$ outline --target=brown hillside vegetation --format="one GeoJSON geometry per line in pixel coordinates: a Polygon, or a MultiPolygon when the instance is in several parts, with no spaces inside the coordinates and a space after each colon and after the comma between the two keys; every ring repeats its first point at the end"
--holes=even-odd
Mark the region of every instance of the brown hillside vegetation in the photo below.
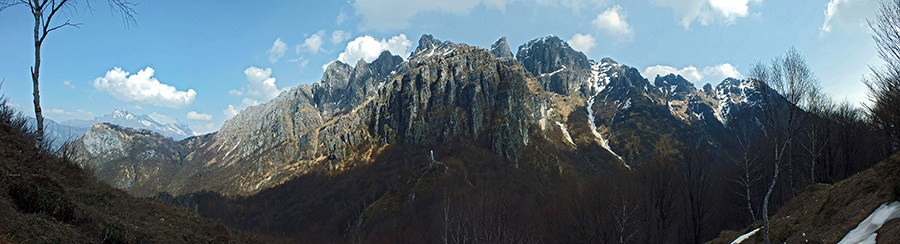
{"type": "Polygon", "coordinates": [[[16,111],[5,105],[5,99],[0,98],[0,243],[269,243],[274,242],[229,229],[218,223],[183,209],[165,204],[151,198],[135,198],[122,191],[101,183],[64,156],[50,154],[47,149],[36,147],[36,135],[25,126],[25,121],[16,111]]]}
{"type": "MultiPolygon", "coordinates": [[[[773,216],[771,236],[773,243],[837,243],[851,230],[881,205],[887,202],[900,200],[900,153],[896,153],[889,158],[877,164],[873,167],[838,183],[832,185],[818,184],[807,187],[804,192],[793,199],[773,216]]],[[[877,232],[877,243],[900,243],[900,218],[886,222],[877,232]]],[[[760,227],[762,223],[758,222],[740,231],[723,231],[720,236],[708,243],[730,243],[739,236],[760,227]]],[[[762,236],[759,232],[742,243],[763,243],[762,236]]]]}

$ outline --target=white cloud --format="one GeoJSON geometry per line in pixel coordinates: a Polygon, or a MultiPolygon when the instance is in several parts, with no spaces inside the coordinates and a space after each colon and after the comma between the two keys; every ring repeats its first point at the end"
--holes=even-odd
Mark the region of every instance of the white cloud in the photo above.
{"type": "Polygon", "coordinates": [[[820,29],[821,29],[822,33],[827,33],[832,31],[832,27],[836,25],[840,26],[845,25],[857,29],[866,29],[866,18],[874,17],[878,7],[877,1],[867,0],[830,0],[826,6],[824,21],[820,29]]]}
{"type": "Polygon", "coordinates": [[[652,81],[657,75],[662,76],[673,74],[680,75],[689,81],[698,84],[704,81],[712,83],[721,81],[727,78],[743,78],[743,76],[735,67],[728,63],[723,63],[717,65],[705,67],[703,69],[699,69],[693,66],[688,66],[680,69],[670,66],[658,65],[647,67],[642,74],[646,78],[652,81]]]}
{"type": "Polygon", "coordinates": [[[249,84],[248,88],[244,94],[249,98],[257,101],[267,101],[277,97],[280,92],[275,83],[276,79],[271,76],[272,72],[271,68],[262,69],[252,66],[244,70],[244,73],[249,84]]]}
{"type": "Polygon", "coordinates": [[[306,39],[303,43],[297,46],[298,54],[301,49],[305,49],[309,52],[315,54],[322,50],[323,38],[321,37],[325,35],[324,31],[320,31],[314,34],[313,34],[306,39]]]}
{"type": "Polygon", "coordinates": [[[350,65],[355,65],[361,58],[367,62],[371,62],[377,58],[382,51],[386,50],[395,55],[399,55],[405,58],[408,54],[408,50],[412,43],[406,36],[405,34],[400,34],[387,40],[377,40],[371,36],[366,36],[358,37],[348,43],[343,53],[340,53],[337,60],[350,65]]]}
{"type": "Polygon", "coordinates": [[[690,66],[680,69],[674,67],[661,65],[647,67],[644,71],[642,75],[646,78],[652,81],[657,75],[664,76],[670,74],[675,74],[680,75],[689,81],[694,82],[700,81],[703,77],[696,67],[690,66]]]}
{"type": "Polygon", "coordinates": [[[211,114],[199,113],[195,111],[189,111],[186,116],[187,119],[190,120],[206,121],[210,121],[212,118],[211,114]]]}
{"type": "Polygon", "coordinates": [[[227,119],[229,119],[237,115],[240,111],[241,110],[237,109],[234,105],[230,105],[230,103],[228,106],[223,112],[227,119]]]}
{"type": "Polygon", "coordinates": [[[575,33],[572,38],[566,42],[574,49],[582,52],[587,54],[591,49],[597,45],[596,39],[590,34],[575,33]]]}
{"type": "Polygon", "coordinates": [[[77,88],[73,85],[72,85],[70,80],[65,80],[67,81],[63,81],[63,85],[64,85],[70,88],[71,89],[77,88]]]}
{"type": "Polygon", "coordinates": [[[269,56],[269,60],[272,64],[273,63],[277,62],[280,58],[284,56],[285,52],[287,51],[287,47],[286,43],[281,40],[281,38],[277,38],[274,42],[271,48],[266,52],[269,56]]]}
{"type": "Polygon", "coordinates": [[[627,41],[631,40],[634,34],[633,30],[627,20],[627,13],[625,13],[620,5],[614,5],[597,15],[597,17],[591,22],[596,28],[605,32],[609,35],[617,38],[621,41],[627,41]]]}
{"type": "Polygon", "coordinates": [[[336,30],[332,32],[332,37],[331,39],[332,43],[337,44],[346,40],[350,38],[350,33],[342,30],[336,30]]]}
{"type": "Polygon", "coordinates": [[[658,4],[669,7],[675,11],[676,15],[680,17],[681,24],[686,29],[690,29],[691,24],[696,21],[703,25],[708,25],[714,21],[721,20],[727,23],[734,23],[738,17],[746,17],[749,12],[749,7],[748,3],[752,2],[758,4],[763,0],[655,0],[658,4]]]}
{"type": "Polygon", "coordinates": [[[154,69],[148,67],[135,74],[131,75],[116,66],[113,70],[109,70],[104,77],[99,77],[94,80],[93,85],[98,90],[105,91],[117,99],[127,102],[135,102],[170,108],[183,108],[193,103],[196,97],[196,93],[192,88],[185,91],[179,91],[173,86],[161,83],[154,76],[154,69]]]}
{"type": "Polygon", "coordinates": [[[271,77],[272,72],[271,68],[262,69],[257,67],[252,66],[244,70],[244,73],[249,84],[240,91],[236,90],[230,90],[228,94],[239,96],[245,96],[242,100],[242,104],[239,106],[230,105],[223,111],[227,118],[231,118],[246,107],[257,105],[270,100],[276,97],[280,94],[281,90],[277,88],[276,82],[276,78],[271,77]]]}
{"type": "Polygon", "coordinates": [[[723,63],[717,65],[703,68],[703,72],[705,77],[714,81],[720,81],[726,78],[735,78],[740,79],[744,76],[732,65],[728,63],[723,63]]]}
{"type": "Polygon", "coordinates": [[[362,30],[366,30],[375,29],[384,31],[389,30],[402,29],[410,26],[410,19],[418,14],[422,12],[430,12],[456,14],[465,14],[470,12],[474,8],[482,5],[490,8],[494,8],[503,11],[507,3],[515,0],[467,0],[443,1],[402,0],[356,0],[352,4],[357,13],[362,17],[359,27],[362,30]]]}

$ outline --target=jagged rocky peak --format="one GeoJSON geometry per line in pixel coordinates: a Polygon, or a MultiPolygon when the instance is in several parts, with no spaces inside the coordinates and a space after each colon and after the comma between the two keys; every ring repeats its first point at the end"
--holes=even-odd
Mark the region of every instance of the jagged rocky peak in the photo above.
{"type": "Polygon", "coordinates": [[[412,60],[421,60],[434,57],[444,57],[458,50],[466,49],[471,47],[465,44],[459,44],[448,41],[441,42],[440,40],[436,39],[430,34],[424,34],[419,41],[419,45],[409,59],[412,60]]]}
{"type": "Polygon", "coordinates": [[[384,50],[377,59],[369,63],[361,58],[354,67],[339,61],[334,61],[328,65],[320,81],[312,85],[310,89],[313,105],[319,109],[324,115],[331,115],[354,107],[376,94],[381,87],[402,69],[403,58],[384,50]]]}
{"type": "Polygon", "coordinates": [[[680,75],[673,74],[669,74],[664,76],[657,75],[653,84],[657,87],[665,87],[668,93],[677,93],[690,92],[694,87],[693,83],[690,82],[680,75]]]}
{"type": "Polygon", "coordinates": [[[510,58],[514,57],[507,42],[506,36],[502,37],[492,44],[490,51],[492,54],[499,58],[510,58]]]}
{"type": "Polygon", "coordinates": [[[422,51],[434,48],[441,44],[441,42],[433,37],[432,35],[428,34],[423,34],[420,38],[418,42],[418,46],[414,53],[418,53],[422,51]]]}
{"type": "Polygon", "coordinates": [[[372,70],[377,74],[385,75],[388,74],[404,61],[402,57],[396,55],[392,55],[390,52],[385,50],[379,55],[380,56],[369,65],[372,70]]]}
{"type": "Polygon", "coordinates": [[[536,39],[520,46],[516,55],[516,58],[532,75],[537,76],[567,69],[573,70],[590,69],[590,62],[584,53],[574,50],[565,42],[555,35],[549,35],[549,36],[536,39]]]}

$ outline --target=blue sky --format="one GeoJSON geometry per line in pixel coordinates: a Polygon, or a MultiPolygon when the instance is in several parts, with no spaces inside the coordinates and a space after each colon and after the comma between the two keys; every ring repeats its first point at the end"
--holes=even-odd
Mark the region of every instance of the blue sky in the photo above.
{"type": "MultiPolygon", "coordinates": [[[[594,0],[470,0],[436,1],[410,0],[352,0],[344,1],[136,1],[137,27],[126,28],[120,16],[111,13],[101,0],[93,4],[93,12],[79,6],[70,10],[65,17],[83,25],[79,28],[64,28],[51,33],[43,45],[41,79],[42,104],[46,117],[56,120],[88,119],[123,107],[137,114],[160,114],[188,122],[196,132],[212,132],[243,107],[268,101],[282,89],[319,81],[323,65],[338,59],[354,64],[360,58],[371,59],[383,49],[397,53],[411,51],[422,34],[433,34],[436,38],[486,47],[502,36],[507,36],[513,52],[526,41],[551,34],[557,35],[596,61],[606,56],[639,69],[647,75],[673,72],[681,74],[699,86],[708,83],[716,84],[728,76],[742,77],[753,62],[770,60],[792,46],[798,48],[805,57],[826,91],[837,99],[859,103],[865,100],[865,86],[859,81],[869,73],[869,65],[881,65],[865,19],[875,17],[878,4],[875,0],[811,0],[789,1],[759,0],[594,0]]],[[[1,91],[27,114],[33,114],[29,68],[33,64],[32,19],[26,7],[16,6],[0,12],[0,78],[5,80],[1,91]]]]}

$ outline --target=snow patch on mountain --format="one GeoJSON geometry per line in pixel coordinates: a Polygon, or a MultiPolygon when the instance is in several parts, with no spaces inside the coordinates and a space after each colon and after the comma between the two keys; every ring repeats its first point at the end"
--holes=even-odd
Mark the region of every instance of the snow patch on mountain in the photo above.
{"type": "Polygon", "coordinates": [[[888,221],[896,218],[900,218],[900,202],[894,201],[895,202],[884,203],[865,219],[854,229],[849,232],[838,244],[875,244],[877,235],[876,231],[881,228],[882,225],[888,221]]]}
{"type": "Polygon", "coordinates": [[[555,121],[555,123],[559,126],[563,133],[566,140],[572,144],[574,147],[575,145],[575,144],[570,134],[567,129],[567,126],[564,124],[558,121],[555,121]]]}

